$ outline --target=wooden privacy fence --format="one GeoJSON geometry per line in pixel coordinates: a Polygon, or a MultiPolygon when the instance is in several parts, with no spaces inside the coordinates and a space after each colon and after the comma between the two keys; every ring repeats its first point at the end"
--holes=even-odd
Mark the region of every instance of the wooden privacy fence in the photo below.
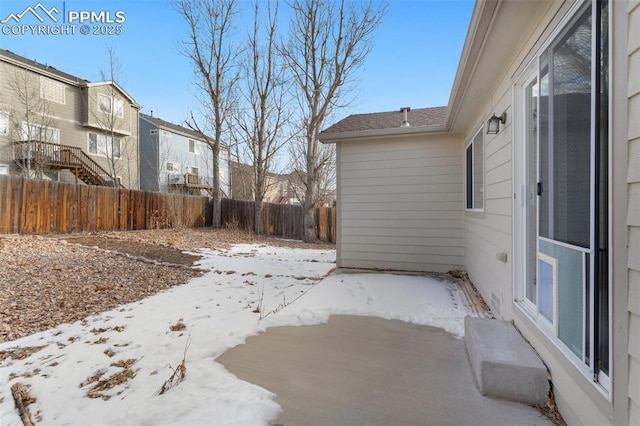
{"type": "MultiPolygon", "coordinates": [[[[303,206],[268,203],[263,203],[262,214],[262,227],[264,235],[275,236],[288,239],[302,240],[303,235],[303,225],[304,211],[303,206]]],[[[222,223],[231,226],[246,230],[253,230],[255,218],[254,214],[255,202],[227,199],[222,200],[222,223]]],[[[336,224],[335,208],[323,207],[316,209],[316,235],[319,240],[326,242],[336,242],[336,224]]]]}
{"type": "MultiPolygon", "coordinates": [[[[40,180],[27,179],[23,177],[0,175],[0,233],[36,234],[65,233],[75,233],[118,230],[136,230],[166,228],[212,226],[212,200],[207,197],[139,191],[107,187],[80,185],[40,180]]],[[[263,231],[267,235],[293,239],[302,239],[303,208],[298,206],[263,203],[263,231]]],[[[244,229],[253,230],[254,202],[223,199],[222,208],[222,222],[244,229]]],[[[335,209],[321,208],[316,211],[316,226],[318,238],[323,241],[335,242],[335,209]]]]}
{"type": "Polygon", "coordinates": [[[0,232],[26,234],[75,233],[114,230],[135,230],[171,227],[202,227],[211,224],[210,200],[205,197],[137,191],[109,187],[80,185],[40,180],[27,179],[20,176],[0,176],[0,232]]]}

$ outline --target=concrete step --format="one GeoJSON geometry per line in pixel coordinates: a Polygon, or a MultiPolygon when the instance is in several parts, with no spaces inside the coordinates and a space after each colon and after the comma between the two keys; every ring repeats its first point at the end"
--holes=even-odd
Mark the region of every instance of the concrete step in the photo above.
{"type": "Polygon", "coordinates": [[[547,400],[549,391],[549,383],[547,377],[547,369],[532,347],[527,343],[510,322],[499,320],[476,318],[468,316],[465,319],[465,344],[473,373],[481,394],[485,396],[505,399],[532,404],[542,404],[547,400]]]}

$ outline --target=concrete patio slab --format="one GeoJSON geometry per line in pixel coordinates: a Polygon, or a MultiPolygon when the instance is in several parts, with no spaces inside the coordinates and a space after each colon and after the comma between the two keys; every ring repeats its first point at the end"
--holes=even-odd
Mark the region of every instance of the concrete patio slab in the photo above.
{"type": "Polygon", "coordinates": [[[274,424],[293,425],[471,425],[495,425],[499,424],[538,425],[553,424],[536,409],[523,404],[483,397],[476,388],[466,356],[463,341],[437,328],[371,317],[333,316],[325,325],[269,328],[266,332],[248,339],[246,343],[224,353],[216,360],[239,378],[267,389],[277,394],[276,401],[284,410],[274,424]]]}

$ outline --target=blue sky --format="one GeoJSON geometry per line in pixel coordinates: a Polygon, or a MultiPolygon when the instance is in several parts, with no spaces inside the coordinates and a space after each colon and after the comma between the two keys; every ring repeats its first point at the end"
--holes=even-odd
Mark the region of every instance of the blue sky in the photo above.
{"type": "MultiPolygon", "coordinates": [[[[127,20],[122,24],[123,35],[81,35],[77,29],[75,35],[0,35],[0,47],[91,81],[100,80],[100,70],[108,67],[107,46],[112,46],[122,66],[121,84],[143,107],[143,112],[154,111],[154,115],[179,124],[187,117],[190,110],[197,109],[191,68],[186,58],[178,52],[179,43],[186,34],[185,26],[168,1],[139,0],[135,1],[101,0],[40,0],[45,7],[69,11],[108,11],[113,16],[119,10],[124,11],[127,20]]],[[[420,107],[446,105],[448,100],[473,6],[473,0],[390,0],[388,12],[376,34],[372,51],[359,75],[360,82],[352,105],[337,113],[338,119],[350,114],[396,110],[403,106],[420,107]]],[[[12,13],[20,13],[28,6],[35,6],[39,0],[0,0],[0,21],[12,13]]],[[[20,23],[34,24],[39,22],[25,17],[20,23]]],[[[249,7],[249,1],[239,0],[243,7],[249,7]]]]}

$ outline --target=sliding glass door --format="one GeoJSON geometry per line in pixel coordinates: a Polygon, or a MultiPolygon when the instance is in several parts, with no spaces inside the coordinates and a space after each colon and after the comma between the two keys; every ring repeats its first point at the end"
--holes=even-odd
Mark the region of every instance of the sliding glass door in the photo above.
{"type": "Polygon", "coordinates": [[[606,2],[596,2],[593,7],[584,8],[548,46],[537,58],[537,67],[521,85],[523,119],[521,172],[523,201],[519,210],[524,227],[522,231],[523,283],[521,298],[533,311],[537,322],[593,373],[594,380],[609,380],[609,323],[608,296],[609,292],[608,213],[608,7],[606,2]]]}

